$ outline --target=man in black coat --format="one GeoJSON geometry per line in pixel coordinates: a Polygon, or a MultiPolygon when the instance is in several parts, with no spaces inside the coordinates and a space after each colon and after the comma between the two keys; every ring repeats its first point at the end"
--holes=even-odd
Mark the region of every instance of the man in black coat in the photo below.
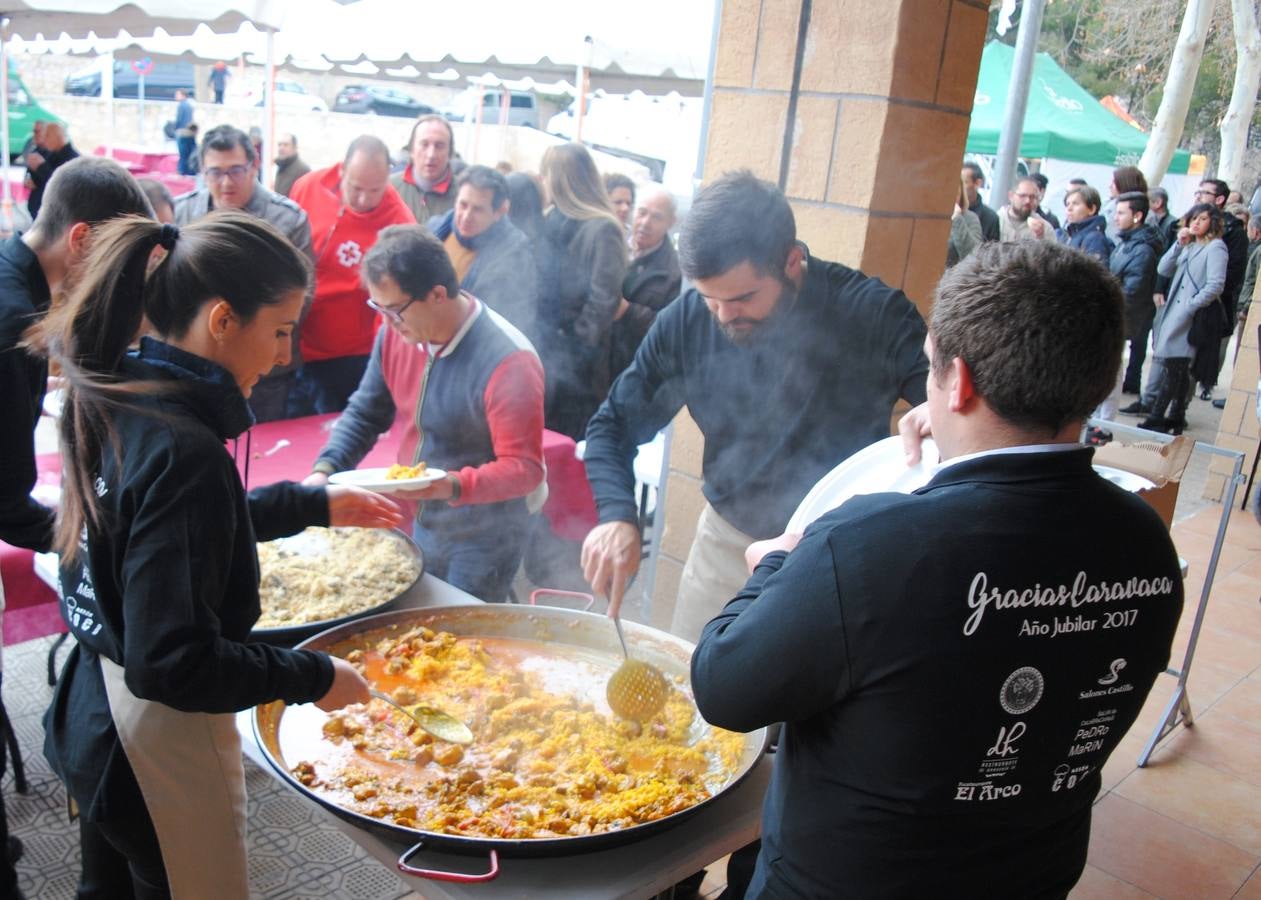
{"type": "Polygon", "coordinates": [[[54,121],[46,123],[43,132],[43,144],[37,144],[36,150],[27,157],[29,175],[33,187],[26,203],[32,219],[37,217],[48,182],[57,169],[80,155],[67,136],[65,127],[62,123],[54,121]]]}
{"type": "MultiPolygon", "coordinates": [[[[37,478],[34,431],[41,413],[48,375],[47,360],[28,353],[21,345],[24,332],[47,314],[53,294],[59,291],[69,270],[85,252],[92,226],[114,216],[132,213],[153,216],[151,207],[135,179],[113,160],[86,158],[61,165],[48,182],[39,216],[29,231],[0,243],[0,409],[5,410],[5,427],[0,428],[0,540],[43,553],[51,548],[55,511],[36,502],[30,495],[37,478]]],[[[16,896],[16,877],[5,851],[8,833],[0,797],[0,897],[16,896]]]]}
{"type": "Polygon", "coordinates": [[[985,186],[984,174],[978,163],[966,162],[961,169],[961,177],[969,204],[969,210],[978,215],[982,228],[982,234],[985,241],[1000,241],[1000,221],[996,212],[981,201],[979,190],[985,186]]]}
{"type": "Polygon", "coordinates": [[[428,220],[428,228],[443,244],[460,280],[460,288],[481,300],[526,335],[534,335],[540,299],[537,266],[529,239],[512,222],[508,215],[508,187],[502,173],[484,165],[473,165],[461,172],[455,181],[455,204],[453,208],[428,220]]]}
{"type": "Polygon", "coordinates": [[[785,722],[762,818],[762,847],[747,897],[1065,897],[1083,872],[1100,771],[1137,716],[1157,676],[1165,669],[1184,598],[1178,558],[1163,522],[1150,506],[1092,471],[1092,449],[1077,443],[1086,416],[1111,391],[1122,354],[1122,292],[1097,264],[1058,244],[985,244],[945,275],[938,289],[925,348],[931,360],[927,402],[902,421],[910,445],[930,430],[945,461],[927,485],[911,494],[870,494],[853,498],[797,535],[784,535],[749,547],[750,580],[705,628],[692,660],[692,682],[700,712],[710,723],[740,731],[785,722]]]}
{"type": "Polygon", "coordinates": [[[1145,221],[1150,208],[1147,195],[1139,191],[1118,195],[1114,215],[1117,228],[1117,242],[1110,256],[1109,267],[1120,283],[1125,300],[1126,335],[1130,345],[1128,362],[1123,380],[1122,391],[1129,394],[1140,394],[1141,376],[1149,336],[1155,313],[1153,298],[1157,264],[1164,249],[1164,242],[1157,229],[1145,221]]]}
{"type": "Polygon", "coordinates": [[[676,221],[676,205],[670,193],[660,186],[652,186],[641,191],[633,216],[630,243],[631,256],[622,288],[622,301],[616,313],[611,335],[611,374],[614,379],[628,366],[657,314],[679,295],[682,279],[678,257],[669,234],[676,221]]]}

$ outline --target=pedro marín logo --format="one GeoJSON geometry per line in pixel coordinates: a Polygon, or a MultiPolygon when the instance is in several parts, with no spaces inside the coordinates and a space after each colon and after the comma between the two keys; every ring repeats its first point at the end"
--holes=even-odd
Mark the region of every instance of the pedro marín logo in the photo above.
{"type": "Polygon", "coordinates": [[[1034,708],[1041,698],[1044,688],[1044,680],[1042,674],[1033,666],[1024,666],[1013,671],[1004,682],[1000,691],[1000,703],[1004,711],[1013,715],[1022,715],[1034,708]]]}

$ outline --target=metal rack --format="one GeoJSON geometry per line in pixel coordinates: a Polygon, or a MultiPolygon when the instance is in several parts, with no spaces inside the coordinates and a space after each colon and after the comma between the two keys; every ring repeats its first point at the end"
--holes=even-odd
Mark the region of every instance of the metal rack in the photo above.
{"type": "MultiPolygon", "coordinates": [[[[1144,746],[1137,760],[1138,767],[1145,767],[1157,745],[1179,725],[1193,726],[1194,721],[1187,691],[1187,681],[1192,664],[1237,490],[1245,481],[1242,471],[1245,459],[1245,453],[1197,441],[1196,448],[1234,461],[1232,471],[1226,482],[1221,503],[1222,511],[1214,543],[1207,567],[1190,637],[1180,667],[1169,666],[1165,673],[1175,677],[1177,682],[1159,723],[1144,746]]],[[[1098,426],[1121,436],[1162,443],[1169,443],[1173,437],[1112,421],[1091,420],[1090,424],[1098,426]]]]}

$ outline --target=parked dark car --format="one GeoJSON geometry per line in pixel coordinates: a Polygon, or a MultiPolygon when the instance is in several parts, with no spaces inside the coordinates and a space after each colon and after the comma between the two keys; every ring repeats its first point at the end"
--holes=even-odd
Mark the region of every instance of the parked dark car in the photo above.
{"type": "Polygon", "coordinates": [[[333,112],[376,114],[405,117],[416,117],[435,112],[434,108],[417,100],[408,94],[389,88],[370,85],[351,85],[340,91],[336,97],[333,112]]]}
{"type": "MultiPolygon", "coordinates": [[[[144,79],[145,99],[174,99],[176,90],[186,90],[190,96],[195,94],[195,66],[191,63],[180,62],[164,63],[158,62],[144,79]]],[[[91,67],[74,73],[65,79],[64,90],[65,94],[101,97],[102,63],[98,62],[91,67]]],[[[138,98],[140,77],[130,62],[114,61],[114,98],[138,98]]]]}
{"type": "MultiPolygon", "coordinates": [[[[462,122],[474,122],[477,118],[476,103],[480,95],[482,104],[481,123],[495,125],[500,124],[502,119],[503,91],[498,89],[480,90],[476,88],[468,88],[442,109],[442,113],[449,121],[462,122]]],[[[538,128],[539,122],[537,103],[534,95],[527,91],[513,90],[509,92],[508,124],[538,128]]]]}

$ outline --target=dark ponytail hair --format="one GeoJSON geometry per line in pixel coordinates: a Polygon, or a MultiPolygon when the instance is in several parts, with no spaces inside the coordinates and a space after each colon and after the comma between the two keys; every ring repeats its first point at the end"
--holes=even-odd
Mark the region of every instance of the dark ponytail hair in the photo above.
{"type": "Polygon", "coordinates": [[[294,290],[307,290],[311,277],[309,261],[279,231],[262,219],[234,210],[223,210],[181,229],[139,216],[122,216],[93,227],[89,252],[78,268],[66,298],[27,333],[27,345],[59,365],[66,383],[59,427],[63,461],[62,494],[53,549],[72,561],[81,550],[79,539],[84,526],[99,528],[102,523],[95,485],[103,449],[108,446],[120,453],[110,414],[138,396],[166,389],[162,383],[123,381],[119,365],[146,318],[160,338],[183,338],[206,302],[223,298],[243,322],[249,323],[261,307],[277,303],[294,290]],[[168,251],[155,264],[152,259],[158,246],[168,251]]]}

